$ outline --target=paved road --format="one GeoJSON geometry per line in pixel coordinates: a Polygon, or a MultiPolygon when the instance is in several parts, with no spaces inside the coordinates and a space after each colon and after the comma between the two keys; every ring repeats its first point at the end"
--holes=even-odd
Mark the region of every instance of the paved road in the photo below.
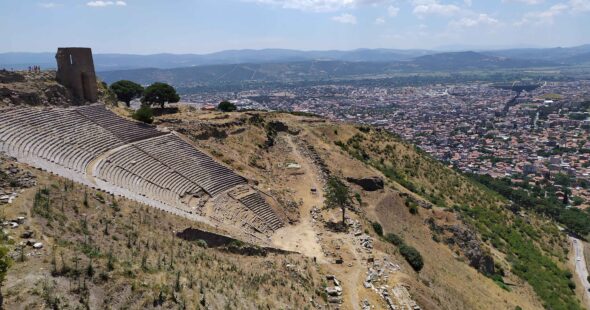
{"type": "Polygon", "coordinates": [[[584,287],[585,297],[586,306],[590,308],[590,284],[588,281],[588,275],[589,275],[584,255],[583,245],[582,241],[573,237],[570,237],[574,251],[574,257],[575,271],[584,287]]]}

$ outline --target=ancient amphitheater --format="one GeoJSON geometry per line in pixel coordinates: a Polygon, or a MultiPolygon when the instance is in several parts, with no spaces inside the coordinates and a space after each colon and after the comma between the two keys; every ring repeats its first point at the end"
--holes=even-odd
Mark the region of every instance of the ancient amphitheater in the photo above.
{"type": "Polygon", "coordinates": [[[100,104],[86,106],[63,108],[40,108],[30,107],[0,108],[0,150],[22,162],[104,191],[114,195],[123,196],[172,213],[212,225],[248,240],[265,242],[272,233],[284,225],[284,217],[273,198],[250,186],[246,179],[199,150],[185,137],[178,133],[161,131],[152,126],[121,118],[100,104]]]}

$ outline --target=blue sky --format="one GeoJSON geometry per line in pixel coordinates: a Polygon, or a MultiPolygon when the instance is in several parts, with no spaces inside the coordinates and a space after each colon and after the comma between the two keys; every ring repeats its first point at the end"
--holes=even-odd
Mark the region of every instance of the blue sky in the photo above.
{"type": "Polygon", "coordinates": [[[100,53],[108,52],[145,54],[166,52],[175,53],[205,53],[229,49],[286,48],[308,50],[371,48],[485,48],[571,46],[590,43],[590,0],[174,0],[121,0],[117,1],[59,0],[0,0],[0,52],[27,51],[31,52],[54,51],[57,46],[87,46],[100,53]]]}

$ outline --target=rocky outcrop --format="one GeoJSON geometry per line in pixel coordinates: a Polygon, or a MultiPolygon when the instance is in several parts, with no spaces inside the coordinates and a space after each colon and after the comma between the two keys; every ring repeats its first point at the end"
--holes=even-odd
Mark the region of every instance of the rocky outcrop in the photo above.
{"type": "Polygon", "coordinates": [[[24,171],[19,168],[13,163],[14,159],[9,158],[0,153],[0,205],[7,203],[11,203],[18,195],[23,188],[29,188],[36,185],[36,177],[29,171],[24,171]]]}
{"type": "Polygon", "coordinates": [[[33,73],[31,72],[20,72],[0,71],[0,106],[30,105],[33,106],[64,106],[75,105],[81,103],[76,100],[66,88],[55,81],[55,72],[50,71],[33,73]]]}
{"type": "Polygon", "coordinates": [[[482,242],[479,239],[475,232],[466,227],[458,225],[444,227],[445,229],[452,233],[452,237],[445,239],[446,243],[455,244],[461,249],[461,251],[469,261],[469,265],[475,268],[485,275],[492,275],[495,273],[494,260],[484,247],[482,242]]]}
{"type": "Polygon", "coordinates": [[[347,181],[354,184],[361,186],[365,191],[376,191],[384,188],[384,181],[380,177],[374,176],[373,177],[359,178],[347,177],[347,181]]]}
{"type": "Polygon", "coordinates": [[[10,83],[23,82],[26,80],[25,79],[24,75],[20,74],[19,73],[5,70],[0,70],[0,83],[5,83],[3,84],[10,83]]]}
{"type": "Polygon", "coordinates": [[[458,249],[469,262],[469,265],[485,275],[491,275],[495,274],[495,267],[494,260],[489,251],[474,231],[470,228],[462,224],[448,225],[438,225],[434,219],[430,218],[427,223],[433,234],[433,238],[438,239],[442,237],[444,242],[451,248],[458,249]]]}

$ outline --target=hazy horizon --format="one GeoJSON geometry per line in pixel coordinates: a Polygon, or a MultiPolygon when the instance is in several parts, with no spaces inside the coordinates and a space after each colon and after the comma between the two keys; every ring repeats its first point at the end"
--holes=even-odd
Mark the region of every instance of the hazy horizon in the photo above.
{"type": "Polygon", "coordinates": [[[290,49],[307,51],[350,50],[365,48],[449,50],[563,47],[583,45],[590,42],[590,32],[582,30],[589,28],[590,0],[506,0],[484,1],[460,0],[448,1],[436,0],[182,0],[166,3],[154,0],[97,1],[79,0],[42,0],[38,1],[5,1],[0,4],[0,11],[4,12],[0,24],[0,31],[3,41],[0,52],[53,52],[57,46],[91,46],[95,53],[140,54],[144,55],[164,53],[179,54],[206,54],[225,50],[258,49],[290,49]]]}

